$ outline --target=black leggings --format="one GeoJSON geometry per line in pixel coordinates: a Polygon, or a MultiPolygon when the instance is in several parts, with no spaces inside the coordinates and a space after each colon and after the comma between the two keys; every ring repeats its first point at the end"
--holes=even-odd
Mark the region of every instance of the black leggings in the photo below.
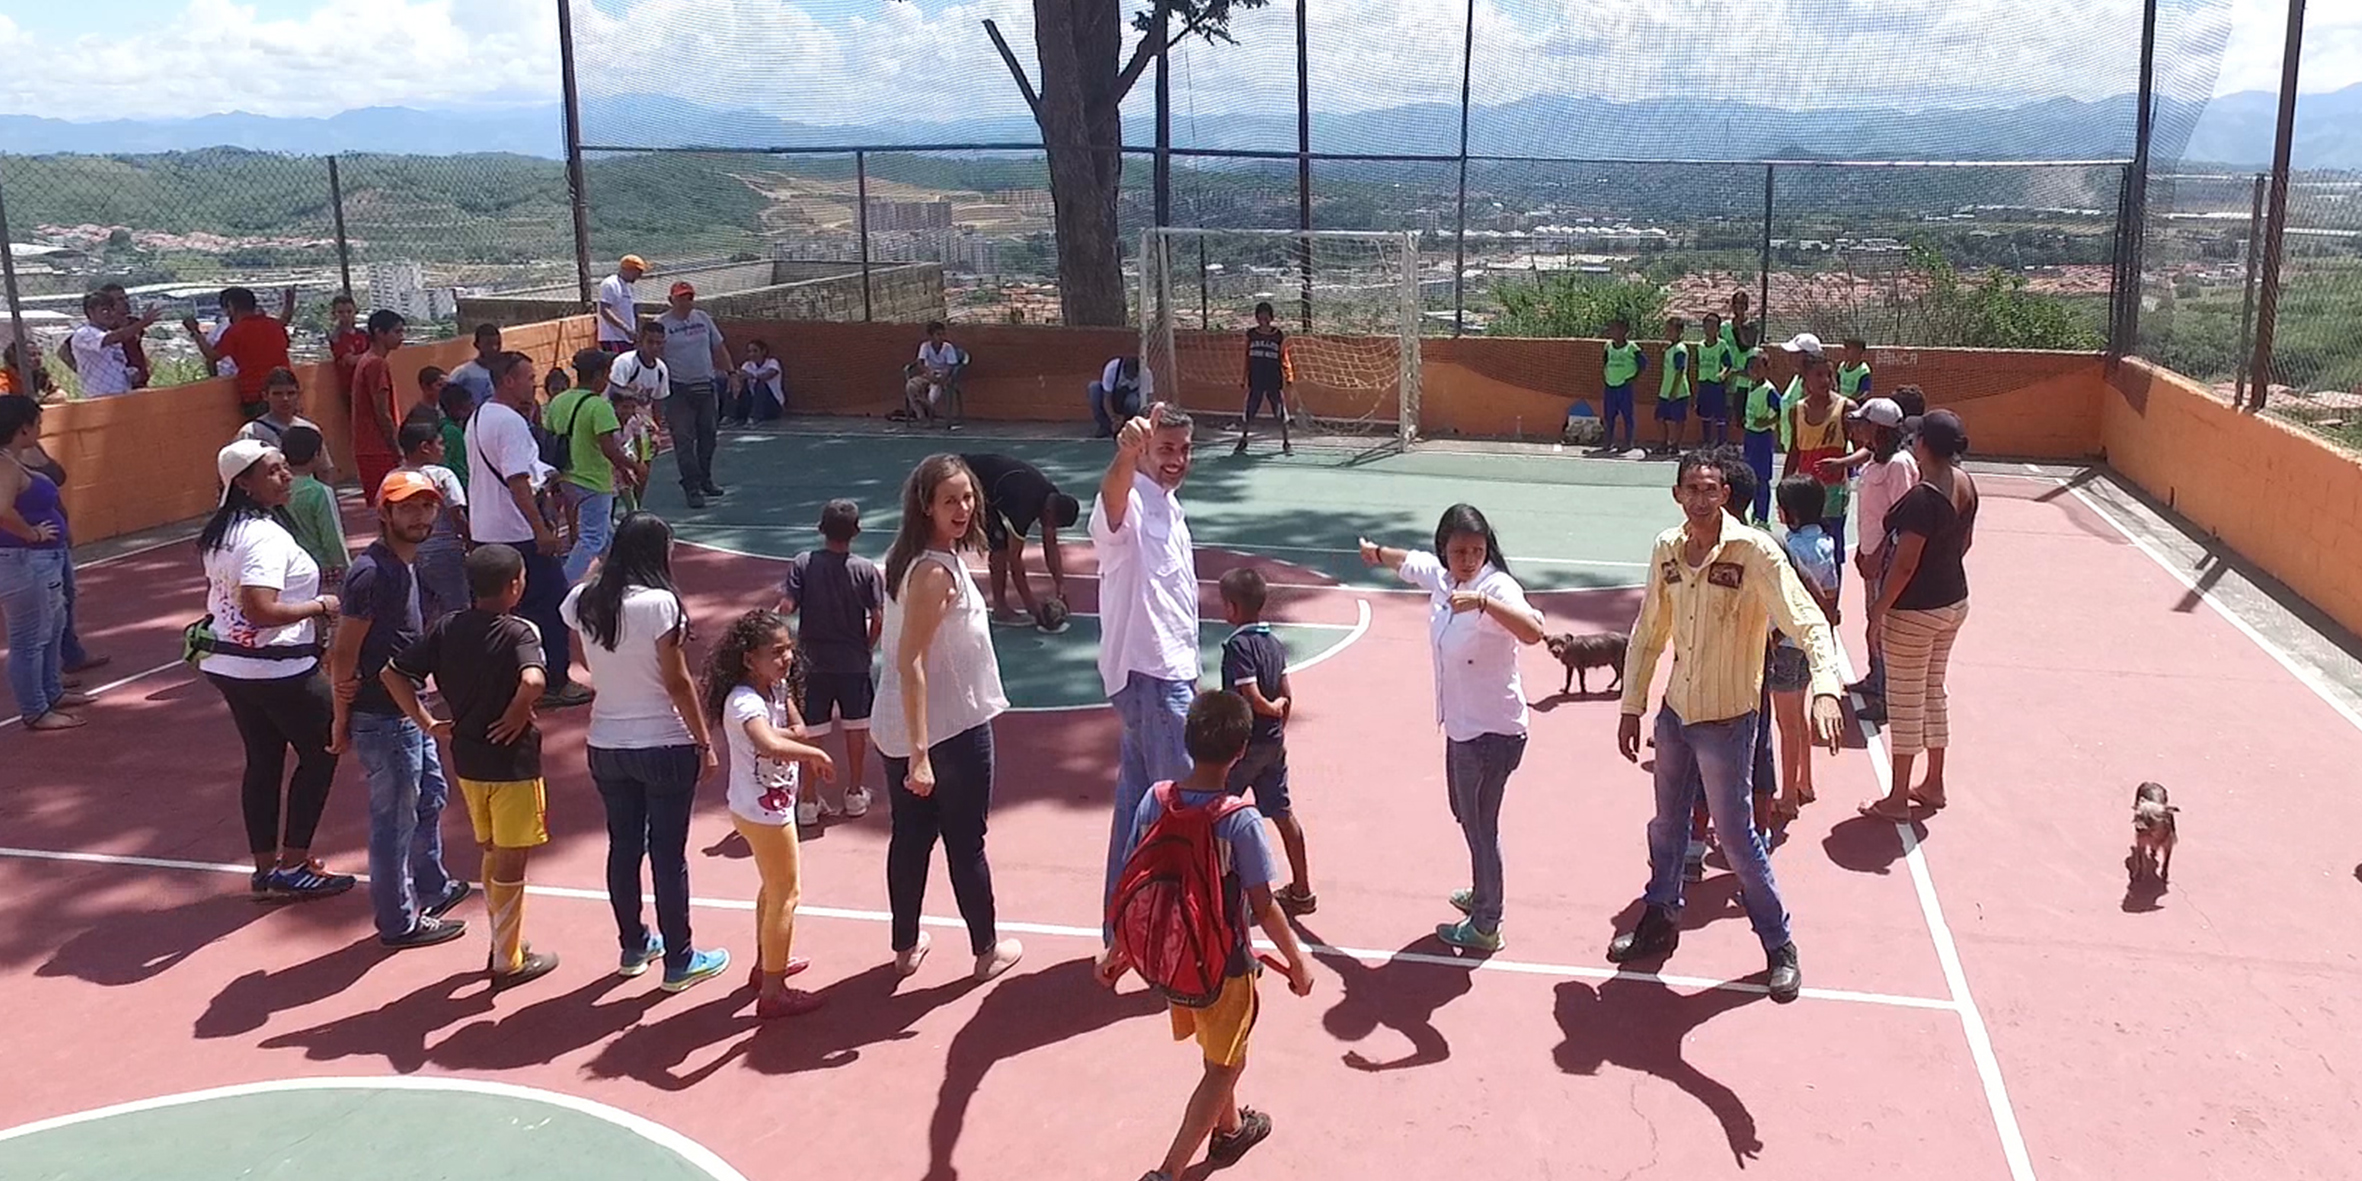
{"type": "Polygon", "coordinates": [[[957,905],[969,929],[972,953],[983,956],[997,943],[996,911],[985,841],[994,774],[992,727],[988,721],[928,748],[936,783],[932,794],[921,798],[906,788],[910,760],[888,756],[884,760],[893,821],[887,863],[893,949],[907,950],[918,942],[921,912],[933,848],[940,837],[957,905]]]}
{"type": "Polygon", "coordinates": [[[309,849],[324,808],[339,758],[328,751],[333,713],[331,690],[317,667],[295,676],[266,680],[250,680],[205,674],[228,704],[246,753],[241,792],[242,811],[252,854],[276,857],[281,849],[309,849]],[[281,784],[288,747],[296,751],[297,765],[286,790],[286,821],[283,838],[280,827],[281,784]]]}

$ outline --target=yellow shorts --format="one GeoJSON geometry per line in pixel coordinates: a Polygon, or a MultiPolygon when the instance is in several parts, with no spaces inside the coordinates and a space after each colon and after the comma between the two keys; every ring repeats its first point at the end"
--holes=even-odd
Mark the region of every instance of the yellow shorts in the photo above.
{"type": "Polygon", "coordinates": [[[477,843],[508,849],[531,848],[548,842],[545,821],[545,792],[543,779],[489,782],[459,778],[458,782],[465,800],[477,843]]]}
{"type": "Polygon", "coordinates": [[[1255,974],[1251,973],[1227,979],[1214,1004],[1203,1009],[1171,1004],[1169,1010],[1175,1041],[1195,1039],[1201,1048],[1206,1062],[1214,1066],[1233,1067],[1243,1064],[1250,1034],[1259,1013],[1255,974]]]}

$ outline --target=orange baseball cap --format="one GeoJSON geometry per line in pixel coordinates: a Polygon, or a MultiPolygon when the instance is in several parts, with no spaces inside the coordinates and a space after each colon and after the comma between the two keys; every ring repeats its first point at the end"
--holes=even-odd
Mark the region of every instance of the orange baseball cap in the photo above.
{"type": "Polygon", "coordinates": [[[387,475],[378,487],[378,499],[380,503],[397,503],[419,494],[434,496],[440,499],[441,493],[432,480],[419,471],[397,470],[387,475]]]}
{"type": "Polygon", "coordinates": [[[693,297],[697,294],[695,287],[689,281],[678,281],[670,287],[670,295],[674,297],[688,296],[693,297]]]}
{"type": "Polygon", "coordinates": [[[627,254],[621,258],[619,265],[624,266],[636,267],[644,271],[648,269],[646,262],[642,257],[635,254],[627,254]]]}

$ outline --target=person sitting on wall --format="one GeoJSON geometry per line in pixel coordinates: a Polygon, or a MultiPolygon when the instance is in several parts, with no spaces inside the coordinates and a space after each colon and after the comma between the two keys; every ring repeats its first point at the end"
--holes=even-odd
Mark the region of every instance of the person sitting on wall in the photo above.
{"type": "Polygon", "coordinates": [[[970,360],[965,353],[946,339],[944,322],[936,321],[926,325],[926,338],[919,346],[916,359],[905,367],[904,408],[897,418],[901,421],[920,421],[932,419],[943,413],[945,401],[956,393],[958,380],[970,360]]]}
{"type": "Polygon", "coordinates": [[[1140,416],[1154,399],[1153,371],[1143,366],[1139,357],[1112,358],[1089,388],[1089,402],[1099,438],[1115,437],[1115,424],[1140,416]]]}

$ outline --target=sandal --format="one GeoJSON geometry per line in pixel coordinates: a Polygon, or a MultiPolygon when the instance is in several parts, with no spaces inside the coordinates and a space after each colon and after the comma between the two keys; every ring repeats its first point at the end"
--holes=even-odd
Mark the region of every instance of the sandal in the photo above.
{"type": "Polygon", "coordinates": [[[1882,796],[1879,800],[1859,805],[1857,809],[1859,814],[1868,818],[1900,824],[1909,823],[1912,819],[1908,803],[1901,806],[1899,810],[1891,805],[1888,798],[1882,796]]]}
{"type": "Polygon", "coordinates": [[[1907,794],[1911,801],[1932,810],[1942,810],[1946,805],[1946,796],[1940,789],[1930,793],[1922,787],[1911,789],[1907,794]]]}
{"type": "Polygon", "coordinates": [[[1817,793],[1810,785],[1800,785],[1795,792],[1798,805],[1808,805],[1817,802],[1817,793]]]}

